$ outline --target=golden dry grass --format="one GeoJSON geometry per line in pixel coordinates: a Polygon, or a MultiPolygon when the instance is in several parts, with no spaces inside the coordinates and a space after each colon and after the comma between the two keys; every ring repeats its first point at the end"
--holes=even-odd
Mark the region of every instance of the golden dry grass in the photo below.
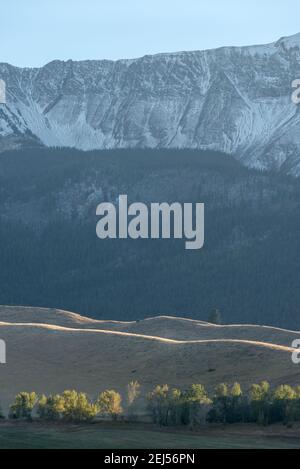
{"type": "Polygon", "coordinates": [[[0,378],[1,382],[0,399],[5,409],[16,393],[22,390],[34,390],[39,393],[53,393],[72,388],[88,392],[93,397],[106,388],[115,388],[123,393],[128,382],[134,379],[140,381],[145,392],[157,384],[167,383],[171,386],[186,387],[193,383],[202,383],[211,388],[220,381],[231,383],[237,380],[247,387],[251,383],[267,379],[275,385],[281,383],[300,384],[299,368],[291,362],[291,342],[300,336],[298,332],[258,326],[217,326],[199,321],[168,317],[159,317],[137,322],[95,321],[69,312],[38,308],[0,307],[0,338],[5,340],[7,345],[7,365],[0,365],[0,378]]]}

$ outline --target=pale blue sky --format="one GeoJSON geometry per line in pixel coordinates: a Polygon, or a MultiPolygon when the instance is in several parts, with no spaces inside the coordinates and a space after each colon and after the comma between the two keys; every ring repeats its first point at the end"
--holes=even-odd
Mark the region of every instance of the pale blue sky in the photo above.
{"type": "Polygon", "coordinates": [[[107,59],[130,58],[161,52],[204,49],[228,45],[247,45],[272,42],[282,36],[290,35],[300,32],[299,13],[299,0],[110,0],[0,0],[0,62],[7,62],[21,66],[40,66],[54,59],[107,59]]]}

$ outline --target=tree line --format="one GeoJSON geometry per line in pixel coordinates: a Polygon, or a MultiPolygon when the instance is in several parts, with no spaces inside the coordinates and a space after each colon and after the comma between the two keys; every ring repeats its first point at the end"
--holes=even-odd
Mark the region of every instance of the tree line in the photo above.
{"type": "Polygon", "coordinates": [[[274,391],[266,380],[258,384],[252,384],[248,392],[244,393],[240,384],[236,382],[231,386],[224,383],[218,385],[210,396],[202,384],[193,384],[188,390],[183,392],[178,389],[170,389],[168,385],[158,386],[147,396],[153,420],[157,424],[166,426],[187,425],[191,426],[206,423],[234,424],[235,423],[256,423],[262,425],[268,425],[276,423],[283,423],[290,426],[295,422],[300,421],[300,386],[280,385],[274,391]]]}
{"type": "MultiPolygon", "coordinates": [[[[141,398],[146,399],[149,415],[154,423],[163,426],[180,426],[185,425],[192,426],[207,423],[231,424],[238,423],[256,423],[262,425],[268,425],[281,422],[287,426],[300,421],[300,386],[281,385],[273,390],[267,381],[251,385],[250,389],[244,393],[240,384],[236,382],[231,386],[224,383],[217,385],[212,393],[208,392],[202,384],[194,384],[184,391],[176,388],[171,388],[166,384],[157,386],[146,395],[141,394],[141,385],[136,381],[131,381],[127,387],[125,407],[123,404],[121,394],[114,390],[104,390],[94,401],[85,393],[74,390],[48,396],[44,395],[39,396],[36,392],[21,392],[17,394],[9,410],[8,418],[14,420],[22,420],[31,421],[35,419],[42,421],[60,421],[72,423],[87,422],[104,419],[116,420],[121,419],[136,420],[138,415],[137,404],[141,398]]],[[[1,419],[5,418],[1,411],[1,419]]]]}

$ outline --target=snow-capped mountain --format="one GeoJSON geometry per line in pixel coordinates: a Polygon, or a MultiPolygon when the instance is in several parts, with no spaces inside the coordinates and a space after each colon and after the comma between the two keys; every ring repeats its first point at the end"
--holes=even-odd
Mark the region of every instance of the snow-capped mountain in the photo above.
{"type": "Polygon", "coordinates": [[[214,50],[160,54],[133,60],[68,62],[54,61],[39,69],[23,69],[0,63],[0,79],[5,80],[7,89],[7,105],[0,105],[0,149],[20,147],[25,144],[41,143],[47,146],[64,146],[87,150],[92,149],[140,147],[157,147],[217,149],[234,155],[245,164],[253,167],[269,169],[281,169],[289,173],[300,175],[300,107],[292,102],[292,81],[300,77],[300,34],[267,45],[246,47],[229,47],[214,50]]]}

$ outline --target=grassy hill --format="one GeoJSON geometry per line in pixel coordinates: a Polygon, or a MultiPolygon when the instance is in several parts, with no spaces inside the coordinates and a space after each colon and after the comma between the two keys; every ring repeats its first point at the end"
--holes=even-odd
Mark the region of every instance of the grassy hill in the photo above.
{"type": "Polygon", "coordinates": [[[184,388],[193,383],[203,383],[210,389],[220,382],[232,383],[237,380],[246,387],[251,383],[267,379],[273,384],[299,384],[298,367],[291,362],[291,343],[294,338],[299,337],[299,333],[268,327],[240,325],[217,326],[199,321],[169,317],[157,317],[135,322],[97,321],[64,311],[31,308],[11,307],[0,307],[0,338],[7,342],[7,364],[0,367],[1,392],[0,397],[3,407],[7,407],[16,393],[22,390],[34,390],[39,393],[54,393],[73,388],[87,392],[94,398],[101,391],[108,388],[114,388],[124,393],[127,383],[134,379],[140,382],[144,391],[150,390],[154,385],[166,383],[170,385],[184,388]]]}

